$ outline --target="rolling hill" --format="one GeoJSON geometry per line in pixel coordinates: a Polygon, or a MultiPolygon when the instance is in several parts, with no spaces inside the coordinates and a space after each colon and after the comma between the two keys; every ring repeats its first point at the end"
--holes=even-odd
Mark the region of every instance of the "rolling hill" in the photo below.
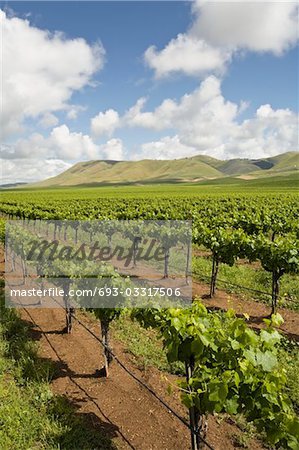
{"type": "Polygon", "coordinates": [[[254,160],[244,159],[235,159],[223,161],[203,155],[174,160],[157,160],[123,161],[98,160],[78,163],[57,176],[29,185],[38,188],[72,186],[88,186],[122,184],[137,184],[191,182],[198,182],[206,180],[224,179],[231,177],[245,179],[293,175],[299,170],[299,152],[289,152],[272,157],[254,160]]]}

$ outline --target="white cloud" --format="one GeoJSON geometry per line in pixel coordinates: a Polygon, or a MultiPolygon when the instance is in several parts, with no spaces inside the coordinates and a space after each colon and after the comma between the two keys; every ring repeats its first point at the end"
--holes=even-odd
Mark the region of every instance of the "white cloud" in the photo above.
{"type": "Polygon", "coordinates": [[[133,155],[133,159],[139,159],[144,157],[163,159],[191,156],[195,154],[204,154],[223,159],[239,157],[248,158],[259,158],[298,149],[298,118],[295,113],[288,109],[281,109],[275,110],[269,105],[263,105],[258,108],[253,118],[240,122],[240,113],[246,109],[246,103],[235,104],[226,100],[222,94],[220,80],[211,75],[201,83],[199,87],[189,94],[185,95],[177,101],[170,99],[165,99],[154,111],[143,111],[145,104],[145,98],[140,98],[121,120],[131,126],[141,127],[161,131],[174,130],[175,136],[167,136],[159,140],[143,144],[139,153],[133,155]]]}
{"type": "Polygon", "coordinates": [[[171,121],[173,114],[177,109],[177,105],[175,101],[171,99],[166,99],[162,102],[160,106],[156,108],[153,112],[144,112],[143,109],[146,103],[146,98],[142,97],[137,101],[135,105],[128,110],[122,120],[122,122],[127,124],[129,126],[137,126],[151,129],[156,130],[163,130],[168,127],[171,128],[173,124],[171,121]]]}
{"type": "Polygon", "coordinates": [[[241,50],[260,52],[270,52],[276,55],[280,55],[296,43],[298,39],[298,8],[296,2],[215,2],[204,0],[195,0],[192,7],[194,18],[192,25],[185,34],[180,34],[169,42],[164,49],[158,50],[153,46],[149,47],[144,54],[145,61],[154,71],[157,78],[165,77],[175,72],[179,72],[194,76],[202,76],[208,73],[222,73],[235,53],[241,50]]]}
{"type": "Polygon", "coordinates": [[[98,137],[102,135],[107,135],[111,136],[115,130],[120,124],[120,120],[119,117],[118,112],[112,109],[109,109],[104,112],[99,112],[96,116],[91,119],[91,130],[93,135],[98,137]]]}
{"type": "Polygon", "coordinates": [[[101,145],[100,148],[101,153],[104,155],[104,159],[113,160],[123,160],[124,158],[124,149],[122,140],[114,138],[107,141],[106,144],[101,145]]]}
{"type": "Polygon", "coordinates": [[[5,146],[3,153],[3,159],[0,159],[1,175],[1,179],[0,184],[20,182],[33,182],[46,179],[61,173],[71,167],[72,163],[63,160],[66,155],[65,146],[68,139],[81,148],[82,155],[76,155],[76,159],[80,160],[84,159],[99,159],[122,160],[124,156],[123,142],[119,139],[110,139],[106,144],[96,147],[97,153],[90,155],[90,145],[93,153],[94,148],[87,137],[83,136],[79,133],[70,133],[62,126],[54,130],[48,139],[43,138],[40,134],[33,134],[30,139],[26,140],[20,141],[12,148],[5,146]]]}
{"type": "Polygon", "coordinates": [[[13,183],[21,181],[28,182],[33,182],[54,176],[66,170],[73,165],[73,161],[80,160],[100,159],[119,160],[124,159],[124,147],[121,139],[110,139],[106,143],[99,146],[95,145],[90,137],[81,133],[71,133],[65,125],[53,129],[49,137],[46,138],[37,133],[32,134],[28,139],[20,139],[13,145],[2,145],[0,162],[1,172],[1,184],[9,183],[13,183]]]}
{"type": "Polygon", "coordinates": [[[194,147],[187,146],[181,143],[178,135],[173,136],[167,136],[158,141],[156,141],[145,143],[141,146],[141,153],[137,153],[133,155],[132,159],[141,159],[145,158],[156,159],[173,159],[187,157],[198,154],[198,150],[194,147]]]}
{"type": "MultiPolygon", "coordinates": [[[[129,155],[131,159],[149,158],[160,159],[168,159],[189,156],[196,154],[206,154],[223,159],[238,157],[253,158],[272,155],[297,148],[298,131],[296,115],[288,109],[273,110],[270,105],[262,105],[256,112],[255,116],[240,123],[240,115],[248,106],[247,102],[234,103],[225,99],[221,90],[221,80],[213,76],[209,76],[192,92],[183,96],[178,100],[167,98],[152,111],[145,111],[147,98],[142,97],[121,117],[115,110],[109,110],[104,113],[100,113],[94,119],[94,129],[96,124],[96,119],[100,121],[98,135],[110,130],[111,134],[116,127],[138,127],[160,132],[164,131],[170,134],[158,140],[144,143],[140,151],[129,155]]],[[[114,159],[123,159],[123,152],[119,152],[121,156],[114,159]]]]}
{"type": "Polygon", "coordinates": [[[90,47],[83,38],[68,39],[61,33],[53,33],[33,27],[29,21],[14,17],[8,17],[4,12],[0,10],[3,40],[1,44],[2,54],[3,80],[2,84],[3,100],[2,131],[5,136],[21,131],[24,118],[36,118],[45,114],[68,108],[68,102],[74,91],[80,90],[84,86],[91,83],[94,73],[103,67],[105,52],[100,42],[90,47]]]}
{"type": "Polygon", "coordinates": [[[57,125],[59,121],[57,117],[53,114],[48,112],[46,112],[41,118],[39,122],[42,127],[45,128],[49,128],[57,125]]]}
{"type": "Polygon", "coordinates": [[[85,159],[93,159],[97,158],[99,147],[92,141],[91,137],[80,132],[71,132],[66,125],[62,125],[62,126],[54,128],[50,135],[49,142],[50,146],[54,149],[55,153],[59,158],[68,160],[85,159]]]}
{"type": "Polygon", "coordinates": [[[145,104],[145,98],[139,99],[137,103],[126,113],[125,118],[127,124],[131,126],[140,126],[155,130],[173,129],[178,130],[189,137],[190,142],[185,144],[193,146],[197,144],[197,137],[199,134],[203,136],[206,135],[207,127],[224,128],[235,118],[243,105],[237,105],[224,99],[221,92],[220,80],[213,76],[210,76],[202,82],[200,86],[192,92],[183,96],[177,101],[170,99],[165,99],[153,112],[143,112],[142,110],[145,104]]]}
{"type": "Polygon", "coordinates": [[[191,36],[206,40],[211,45],[219,47],[227,46],[234,49],[244,49],[259,52],[271,52],[277,55],[281,54],[295,44],[298,39],[298,7],[296,2],[214,2],[203,0],[195,0],[193,7],[194,12],[196,15],[196,19],[190,31],[191,36]]]}
{"type": "Polygon", "coordinates": [[[26,139],[19,139],[14,145],[2,145],[1,152],[1,157],[5,160],[17,161],[30,159],[39,160],[42,165],[42,160],[54,160],[77,161],[84,160],[105,159],[120,160],[124,158],[124,148],[121,139],[110,139],[105,144],[99,145],[95,144],[90,136],[79,132],[71,132],[66,125],[62,125],[53,129],[47,138],[38,133],[34,133],[26,139]]]}
{"type": "Polygon", "coordinates": [[[157,78],[162,78],[174,72],[183,72],[191,76],[211,72],[224,72],[226,62],[230,60],[230,53],[229,51],[213,47],[202,39],[198,39],[187,34],[179,34],[176,38],[171,40],[164,49],[159,52],[154,46],[149,47],[146,51],[144,55],[145,62],[153,69],[157,78]]]}
{"type": "Polygon", "coordinates": [[[77,119],[79,113],[86,110],[87,108],[87,107],[80,105],[70,105],[66,115],[68,119],[73,120],[77,119]]]}
{"type": "Polygon", "coordinates": [[[5,146],[2,150],[2,157],[7,159],[26,158],[34,158],[45,159],[49,158],[69,160],[70,161],[84,159],[95,159],[101,154],[100,147],[93,142],[91,137],[80,132],[71,132],[65,124],[58,127],[55,127],[47,138],[38,133],[33,133],[28,139],[20,139],[12,146],[5,146]]]}
{"type": "Polygon", "coordinates": [[[274,110],[269,104],[258,107],[254,117],[243,121],[236,129],[236,133],[232,136],[231,140],[226,143],[225,152],[230,157],[244,156],[250,158],[258,158],[271,156],[288,151],[294,151],[298,150],[298,117],[295,113],[288,109],[280,109],[274,110]]]}
{"type": "Polygon", "coordinates": [[[64,161],[52,159],[48,160],[47,159],[42,161],[38,159],[30,159],[0,160],[1,167],[2,169],[1,184],[20,182],[33,182],[45,179],[46,178],[52,177],[68,169],[72,165],[64,161]]]}
{"type": "Polygon", "coordinates": [[[25,159],[38,158],[43,159],[41,158],[53,157],[49,147],[48,141],[41,134],[37,133],[33,133],[29,138],[25,139],[20,139],[16,141],[13,145],[6,145],[1,147],[1,154],[2,158],[7,159],[19,159],[23,158],[25,159]]]}

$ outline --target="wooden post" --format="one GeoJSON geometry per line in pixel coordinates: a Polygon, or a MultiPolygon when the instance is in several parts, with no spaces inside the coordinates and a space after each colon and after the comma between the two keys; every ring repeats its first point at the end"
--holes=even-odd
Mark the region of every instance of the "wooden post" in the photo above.
{"type": "Polygon", "coordinates": [[[187,247],[187,256],[186,267],[185,274],[186,280],[186,284],[189,285],[189,279],[188,281],[189,271],[190,258],[191,244],[189,240],[187,247]]]}
{"type": "Polygon", "coordinates": [[[137,255],[138,249],[138,245],[141,241],[141,238],[139,237],[135,237],[133,243],[133,267],[136,267],[137,263],[136,257],[137,255]]]}
{"type": "Polygon", "coordinates": [[[215,257],[213,254],[212,265],[212,270],[210,284],[210,298],[214,297],[213,296],[213,286],[214,280],[215,264],[215,257]]]}
{"type": "Polygon", "coordinates": [[[216,287],[216,282],[218,273],[219,265],[219,261],[220,260],[216,259],[215,266],[214,278],[213,283],[213,296],[215,295],[216,287]]]}
{"type": "Polygon", "coordinates": [[[164,250],[165,254],[164,255],[164,277],[162,278],[168,278],[169,276],[168,270],[169,260],[169,249],[165,247],[164,250]]]}
{"type": "Polygon", "coordinates": [[[67,241],[67,232],[68,224],[65,224],[64,233],[64,241],[67,241]]]}
{"type": "MultiPolygon", "coordinates": [[[[189,421],[191,429],[191,446],[192,450],[200,450],[200,445],[199,426],[198,428],[199,420],[199,415],[197,409],[193,406],[192,405],[189,409],[189,421]]],[[[189,360],[185,362],[186,376],[187,383],[189,383],[189,380],[192,378],[194,370],[194,358],[192,355],[189,360]]],[[[189,386],[189,390],[191,393],[191,389],[189,386]]]]}
{"type": "Polygon", "coordinates": [[[66,318],[66,323],[65,332],[69,334],[70,332],[71,334],[72,326],[72,315],[74,310],[75,309],[70,306],[69,301],[69,295],[70,281],[71,280],[67,279],[63,282],[64,293],[63,297],[64,301],[66,318]]]}
{"type": "Polygon", "coordinates": [[[103,342],[104,346],[105,345],[103,353],[104,357],[104,364],[105,374],[107,378],[109,375],[109,366],[112,360],[112,358],[111,354],[109,350],[109,322],[105,320],[101,320],[100,322],[101,326],[101,334],[103,342]]]}
{"type": "Polygon", "coordinates": [[[276,313],[277,303],[279,295],[279,281],[280,277],[282,274],[281,273],[274,270],[272,273],[272,307],[271,314],[275,314],[276,313]]]}

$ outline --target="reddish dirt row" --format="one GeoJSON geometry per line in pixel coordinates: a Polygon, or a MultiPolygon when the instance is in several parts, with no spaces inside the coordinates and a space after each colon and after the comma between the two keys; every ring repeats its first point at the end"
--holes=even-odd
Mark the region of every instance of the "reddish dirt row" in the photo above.
{"type": "MultiPolygon", "coordinates": [[[[268,317],[271,312],[271,307],[256,301],[242,299],[241,297],[236,294],[229,294],[223,290],[217,290],[215,295],[212,299],[208,297],[209,287],[205,284],[192,281],[192,290],[193,298],[198,296],[208,308],[225,310],[232,309],[239,315],[248,314],[249,318],[248,322],[251,327],[258,328],[265,326],[263,319],[268,317]]],[[[280,330],[288,337],[299,341],[299,313],[294,311],[282,308],[278,308],[277,312],[279,312],[284,319],[284,322],[280,328],[280,330]]]]}

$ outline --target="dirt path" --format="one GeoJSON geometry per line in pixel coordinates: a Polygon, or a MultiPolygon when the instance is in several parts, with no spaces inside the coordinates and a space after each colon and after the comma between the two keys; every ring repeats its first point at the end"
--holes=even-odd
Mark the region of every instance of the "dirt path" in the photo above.
{"type": "MultiPolygon", "coordinates": [[[[101,378],[99,370],[103,365],[102,355],[100,345],[79,325],[75,326],[71,335],[62,334],[61,331],[65,325],[64,311],[57,309],[34,309],[27,312],[23,310],[22,317],[30,322],[32,338],[40,340],[40,356],[54,361],[56,370],[52,386],[54,392],[59,394],[66,395],[81,413],[94,415],[94,425],[102,428],[113,440],[119,449],[184,449],[188,440],[188,433],[184,426],[179,423],[165,410],[143,389],[132,379],[114,362],[109,379],[101,378]],[[40,327],[34,326],[33,322],[37,323],[40,327]]],[[[89,323],[90,328],[98,334],[94,324],[89,323]]],[[[115,351],[119,350],[116,344],[115,351]]]]}

